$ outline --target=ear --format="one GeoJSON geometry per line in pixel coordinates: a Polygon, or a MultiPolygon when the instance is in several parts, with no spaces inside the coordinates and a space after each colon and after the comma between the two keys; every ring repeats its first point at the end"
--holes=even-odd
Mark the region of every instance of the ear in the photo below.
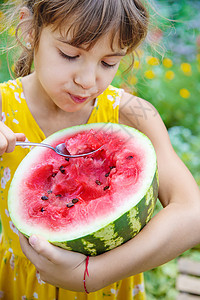
{"type": "Polygon", "coordinates": [[[21,23],[20,27],[22,31],[22,35],[25,42],[31,44],[33,43],[34,37],[33,30],[31,25],[32,21],[32,14],[30,10],[26,7],[22,7],[20,10],[19,15],[20,23],[21,23]],[[28,29],[29,27],[30,29],[30,30],[28,29]]]}
{"type": "Polygon", "coordinates": [[[22,21],[23,21],[30,18],[32,14],[31,14],[30,10],[26,7],[22,7],[20,10],[19,16],[21,22],[22,21]]]}

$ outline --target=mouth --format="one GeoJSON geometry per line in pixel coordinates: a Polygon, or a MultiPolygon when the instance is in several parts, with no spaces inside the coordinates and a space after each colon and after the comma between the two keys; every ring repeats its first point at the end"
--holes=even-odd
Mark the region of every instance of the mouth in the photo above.
{"type": "Polygon", "coordinates": [[[71,94],[69,94],[72,100],[76,103],[84,103],[86,100],[87,102],[87,100],[89,97],[90,96],[86,97],[82,97],[71,94]]]}

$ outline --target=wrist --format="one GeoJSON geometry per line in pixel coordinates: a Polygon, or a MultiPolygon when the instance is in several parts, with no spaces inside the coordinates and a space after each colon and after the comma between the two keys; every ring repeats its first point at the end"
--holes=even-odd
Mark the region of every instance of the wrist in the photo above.
{"type": "MultiPolygon", "coordinates": [[[[115,281],[109,282],[111,281],[107,279],[111,277],[108,275],[107,277],[107,273],[110,273],[108,269],[107,258],[106,258],[108,253],[105,253],[97,256],[93,256],[89,257],[89,260],[87,268],[88,270],[89,276],[86,275],[86,279],[85,284],[86,284],[86,288],[89,293],[98,291],[99,290],[105,287],[114,282],[115,281]],[[106,274],[105,272],[106,269],[106,274]]],[[[86,260],[85,263],[86,264],[86,260]]],[[[86,269],[86,265],[85,266],[86,269]]]]}

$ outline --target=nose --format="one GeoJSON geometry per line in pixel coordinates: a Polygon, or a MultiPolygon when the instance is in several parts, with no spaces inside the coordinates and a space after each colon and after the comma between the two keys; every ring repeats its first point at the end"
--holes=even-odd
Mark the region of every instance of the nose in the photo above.
{"type": "Polygon", "coordinates": [[[82,87],[84,89],[90,89],[94,87],[96,83],[96,69],[94,67],[90,67],[86,66],[84,67],[79,69],[76,73],[74,78],[74,82],[78,85],[82,87]]]}

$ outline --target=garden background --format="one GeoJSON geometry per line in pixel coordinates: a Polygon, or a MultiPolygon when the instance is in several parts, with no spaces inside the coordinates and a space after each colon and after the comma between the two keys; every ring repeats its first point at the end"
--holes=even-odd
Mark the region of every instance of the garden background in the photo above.
{"type": "MultiPolygon", "coordinates": [[[[152,9],[153,20],[157,20],[153,25],[151,30],[145,43],[141,46],[135,59],[133,70],[127,72],[127,59],[122,62],[113,83],[118,86],[124,88],[130,92],[151,102],[158,110],[167,127],[171,140],[176,152],[188,167],[200,187],[200,161],[199,157],[200,141],[200,34],[200,0],[155,0],[156,9],[152,9]]],[[[177,258],[168,263],[155,269],[145,273],[147,296],[148,300],[160,299],[169,300],[175,299],[177,292],[175,286],[177,274],[177,258]]],[[[7,66],[7,58],[6,53],[0,52],[0,82],[8,80],[10,76],[7,66]]],[[[200,252],[196,248],[183,253],[184,256],[188,256],[200,261],[200,252]]],[[[6,35],[5,33],[0,36],[0,48],[6,44],[6,35]]],[[[13,28],[9,28],[8,35],[13,37],[14,33],[13,28]]],[[[156,208],[156,212],[162,207],[158,204],[156,208]]],[[[0,9],[0,18],[3,15],[0,9]]],[[[0,5],[4,2],[0,0],[0,5]]],[[[138,123],[140,117],[138,114],[138,123]]]]}

